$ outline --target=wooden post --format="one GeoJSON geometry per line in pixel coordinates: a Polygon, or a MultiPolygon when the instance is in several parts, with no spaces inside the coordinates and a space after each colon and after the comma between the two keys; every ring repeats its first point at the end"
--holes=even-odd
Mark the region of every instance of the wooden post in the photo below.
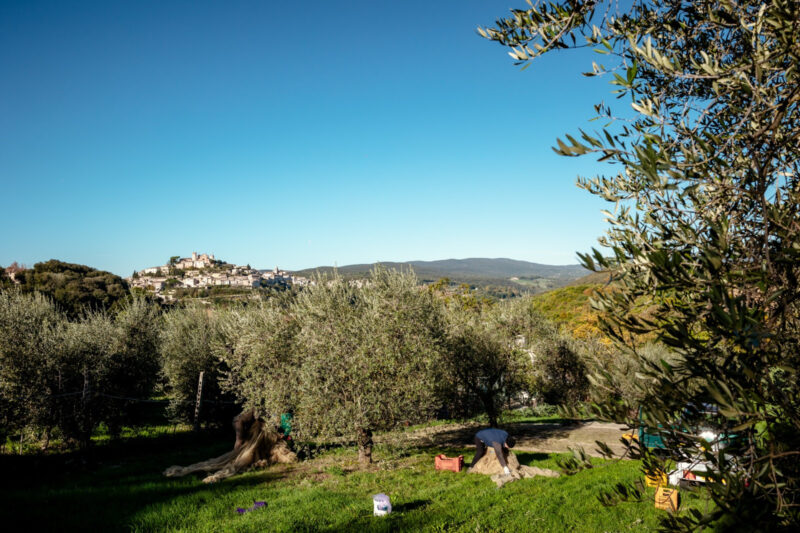
{"type": "Polygon", "coordinates": [[[41,450],[43,451],[47,451],[49,444],[50,439],[51,427],[48,425],[45,430],[45,432],[43,438],[43,442],[41,445],[41,450]]]}
{"type": "Polygon", "coordinates": [[[202,400],[202,396],[204,380],[204,371],[201,371],[199,375],[198,385],[194,418],[194,424],[193,431],[197,432],[200,428],[200,415],[202,400]]]}

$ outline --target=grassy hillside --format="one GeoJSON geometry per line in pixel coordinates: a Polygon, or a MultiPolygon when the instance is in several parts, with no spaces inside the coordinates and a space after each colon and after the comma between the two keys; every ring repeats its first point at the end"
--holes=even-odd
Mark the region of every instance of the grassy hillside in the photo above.
{"type": "MultiPolygon", "coordinates": [[[[654,489],[648,489],[644,501],[605,508],[597,499],[598,492],[620,482],[641,480],[640,461],[605,461],[594,458],[595,468],[555,479],[541,478],[519,480],[498,490],[487,476],[435,471],[433,458],[437,453],[462,454],[470,461],[473,448],[389,449],[380,445],[376,451],[379,462],[368,469],[358,468],[355,451],[337,448],[314,459],[294,465],[278,465],[237,476],[213,485],[202,484],[199,477],[164,478],[160,471],[172,464],[186,464],[219,454],[230,448],[230,439],[214,441],[202,435],[176,434],[135,450],[126,449],[103,464],[82,468],[71,462],[68,468],[26,468],[11,486],[0,486],[0,519],[9,525],[23,518],[29,529],[47,531],[461,531],[539,531],[543,532],[654,531],[661,512],[653,508],[654,489]],[[394,511],[387,517],[372,517],[372,495],[382,492],[390,495],[394,511]],[[255,500],[267,502],[265,507],[239,516],[236,507],[249,508],[255,500]]],[[[556,454],[518,452],[520,463],[554,469],[556,454]]],[[[690,493],[684,495],[684,507],[700,507],[701,498],[690,493]]],[[[17,456],[6,456],[7,461],[17,460],[17,456]]]]}
{"type": "MultiPolygon", "coordinates": [[[[568,286],[551,290],[533,297],[533,304],[535,308],[549,318],[565,326],[576,338],[586,338],[592,336],[597,336],[610,343],[612,341],[603,335],[598,326],[598,313],[591,308],[589,300],[593,292],[599,290],[610,290],[608,284],[609,275],[605,273],[594,273],[577,280],[568,286]]],[[[638,311],[642,317],[651,317],[652,300],[642,299],[638,311]]],[[[644,335],[633,335],[632,339],[637,343],[646,343],[655,340],[655,333],[644,335]]]]}
{"type": "Polygon", "coordinates": [[[610,279],[610,274],[606,271],[601,272],[592,272],[584,276],[574,280],[567,285],[603,285],[608,283],[610,279]]]}
{"type": "Polygon", "coordinates": [[[594,335],[602,335],[597,326],[597,314],[590,308],[589,297],[594,290],[602,286],[598,284],[579,284],[556,289],[535,296],[533,300],[534,307],[548,318],[564,325],[578,338],[584,338],[594,335]]]}

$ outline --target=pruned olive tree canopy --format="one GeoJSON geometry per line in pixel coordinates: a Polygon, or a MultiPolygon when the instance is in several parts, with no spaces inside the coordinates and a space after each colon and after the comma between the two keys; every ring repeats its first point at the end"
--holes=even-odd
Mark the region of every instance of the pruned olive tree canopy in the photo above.
{"type": "Polygon", "coordinates": [[[232,312],[224,321],[223,335],[231,341],[220,350],[231,370],[224,385],[259,413],[273,416],[290,410],[294,412],[293,431],[298,438],[320,440],[343,438],[358,442],[360,461],[371,463],[373,431],[392,429],[403,423],[427,420],[437,405],[437,367],[444,324],[439,307],[430,293],[419,288],[414,274],[377,268],[361,283],[347,281],[337,276],[321,279],[291,300],[272,299],[259,306],[232,312]]]}

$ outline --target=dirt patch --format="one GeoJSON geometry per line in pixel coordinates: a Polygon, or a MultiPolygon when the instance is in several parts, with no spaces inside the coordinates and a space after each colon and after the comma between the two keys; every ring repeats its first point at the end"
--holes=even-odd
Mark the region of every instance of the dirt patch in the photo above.
{"type": "MultiPolygon", "coordinates": [[[[548,423],[516,423],[504,424],[503,428],[517,439],[516,451],[551,453],[567,452],[569,448],[582,447],[589,455],[598,456],[596,441],[604,442],[616,453],[621,454],[625,449],[620,440],[627,427],[620,424],[590,421],[578,422],[548,423]]],[[[422,428],[406,434],[409,441],[417,446],[465,447],[473,445],[475,433],[485,426],[473,423],[467,424],[451,424],[422,428]]]]}
{"type": "Polygon", "coordinates": [[[509,426],[508,431],[513,433],[517,438],[517,450],[551,453],[566,452],[569,448],[582,447],[589,455],[600,456],[597,446],[596,441],[605,442],[618,456],[625,451],[625,446],[621,443],[622,436],[627,430],[626,426],[620,424],[590,421],[561,427],[541,427],[550,425],[540,424],[516,424],[509,426]]]}

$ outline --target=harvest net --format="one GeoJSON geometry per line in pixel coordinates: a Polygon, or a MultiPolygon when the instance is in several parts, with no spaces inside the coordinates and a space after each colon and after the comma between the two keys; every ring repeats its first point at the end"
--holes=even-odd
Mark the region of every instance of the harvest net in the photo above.
{"type": "Polygon", "coordinates": [[[489,448],[486,453],[468,472],[489,475],[499,488],[506,483],[524,478],[531,478],[536,476],[555,477],[560,477],[559,473],[552,470],[529,466],[520,464],[513,452],[507,451],[505,456],[507,464],[511,472],[509,476],[505,474],[501,465],[497,458],[493,448],[489,448]]]}

